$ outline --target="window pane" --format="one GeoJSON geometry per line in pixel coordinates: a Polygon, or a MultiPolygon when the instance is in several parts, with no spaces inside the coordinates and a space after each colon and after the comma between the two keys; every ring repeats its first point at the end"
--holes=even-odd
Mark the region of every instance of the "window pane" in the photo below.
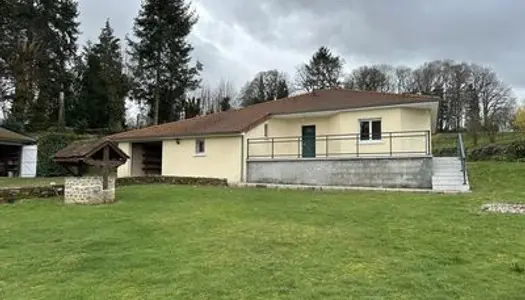
{"type": "Polygon", "coordinates": [[[360,126],[360,140],[369,140],[370,138],[370,122],[368,121],[361,121],[360,126]]]}
{"type": "Polygon", "coordinates": [[[205,145],[204,140],[196,140],[196,153],[204,153],[205,151],[205,145]]]}
{"type": "Polygon", "coordinates": [[[375,140],[381,140],[381,121],[372,121],[372,139],[375,140]]]}

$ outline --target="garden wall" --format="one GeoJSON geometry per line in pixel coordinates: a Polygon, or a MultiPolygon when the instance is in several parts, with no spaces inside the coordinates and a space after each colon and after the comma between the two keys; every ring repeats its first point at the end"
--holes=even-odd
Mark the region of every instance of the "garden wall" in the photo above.
{"type": "MultiPolygon", "coordinates": [[[[150,177],[135,177],[117,178],[115,184],[117,187],[121,186],[157,184],[182,185],[207,186],[228,186],[227,179],[208,178],[184,177],[156,176],[152,176],[150,177]]],[[[28,199],[43,198],[62,196],[64,195],[64,185],[50,185],[48,186],[26,187],[0,188],[0,203],[14,202],[18,200],[28,199]]]]}

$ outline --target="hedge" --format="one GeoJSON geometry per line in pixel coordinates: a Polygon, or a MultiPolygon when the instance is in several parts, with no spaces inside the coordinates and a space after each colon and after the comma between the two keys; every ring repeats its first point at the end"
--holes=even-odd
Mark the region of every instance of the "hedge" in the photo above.
{"type": "Polygon", "coordinates": [[[62,167],[53,161],[53,155],[58,151],[64,148],[74,141],[84,138],[83,136],[72,133],[56,133],[46,133],[38,138],[38,153],[37,176],[46,177],[64,176],[67,175],[67,171],[62,167]]]}
{"type": "Polygon", "coordinates": [[[521,161],[525,160],[525,140],[517,140],[509,144],[490,144],[474,148],[469,152],[468,156],[468,160],[475,161],[491,160],[506,161],[521,161]]]}

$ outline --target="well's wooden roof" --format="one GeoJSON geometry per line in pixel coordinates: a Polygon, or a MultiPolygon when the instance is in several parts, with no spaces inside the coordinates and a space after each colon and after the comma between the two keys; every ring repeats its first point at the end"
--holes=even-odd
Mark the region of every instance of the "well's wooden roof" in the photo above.
{"type": "Polygon", "coordinates": [[[107,139],[91,139],[89,140],[84,140],[76,141],[71,144],[63,149],[57,152],[54,156],[55,161],[60,162],[76,162],[85,161],[105,147],[109,147],[121,158],[125,160],[130,157],[122,151],[115,143],[107,139]]]}

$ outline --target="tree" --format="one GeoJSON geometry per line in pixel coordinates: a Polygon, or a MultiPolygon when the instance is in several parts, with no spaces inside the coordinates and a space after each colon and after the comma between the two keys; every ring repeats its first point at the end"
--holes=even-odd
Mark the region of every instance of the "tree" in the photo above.
{"type": "Polygon", "coordinates": [[[381,70],[378,66],[363,66],[353,71],[347,78],[344,85],[346,89],[350,89],[368,91],[381,91],[385,92],[390,90],[391,83],[390,82],[387,74],[381,70]]]}
{"type": "Polygon", "coordinates": [[[222,111],[226,111],[231,109],[231,103],[230,105],[231,98],[227,97],[225,97],[221,100],[220,105],[220,110],[222,111]]]}
{"type": "Polygon", "coordinates": [[[331,53],[331,52],[328,48],[323,46],[324,47],[319,48],[307,64],[302,65],[298,70],[296,79],[298,87],[309,92],[320,89],[323,89],[340,86],[340,80],[342,76],[342,70],[344,62],[342,58],[331,53]]]}
{"type": "Polygon", "coordinates": [[[516,111],[514,118],[513,124],[516,129],[520,131],[525,131],[525,108],[524,106],[520,106],[516,111]]]}
{"type": "Polygon", "coordinates": [[[416,91],[412,69],[404,66],[400,66],[395,68],[394,90],[398,93],[415,93],[416,91]]]}
{"type": "Polygon", "coordinates": [[[201,115],[201,100],[194,97],[190,99],[189,98],[185,100],[183,107],[184,109],[184,118],[187,119],[193,118],[197,116],[201,115]]]}
{"type": "Polygon", "coordinates": [[[88,129],[103,129],[110,132],[117,132],[122,130],[125,125],[125,102],[129,89],[129,84],[128,79],[123,70],[123,61],[121,53],[120,40],[114,36],[113,32],[108,19],[96,44],[88,43],[84,50],[83,60],[78,61],[74,69],[79,79],[79,86],[77,92],[76,102],[74,106],[68,106],[71,111],[70,115],[74,117],[74,121],[70,120],[77,129],[81,131],[88,129]]]}
{"type": "Polygon", "coordinates": [[[68,89],[72,79],[69,68],[76,54],[76,41],[79,32],[77,19],[78,15],[77,2],[72,0],[55,1],[29,0],[27,1],[4,1],[0,9],[0,25],[3,35],[0,45],[0,62],[7,71],[8,76],[14,84],[14,95],[10,114],[10,118],[24,127],[31,129],[44,129],[49,126],[57,124],[59,112],[59,93],[68,89]]]}
{"type": "Polygon", "coordinates": [[[472,75],[471,79],[473,91],[478,97],[480,104],[483,129],[488,132],[492,143],[495,139],[495,134],[502,128],[509,125],[511,121],[515,104],[515,99],[511,88],[500,80],[495,72],[489,68],[476,65],[472,65],[472,75]]]}
{"type": "Polygon", "coordinates": [[[477,145],[478,141],[478,133],[481,129],[480,114],[480,109],[479,96],[472,84],[469,84],[467,90],[467,100],[466,115],[467,129],[473,138],[474,145],[477,145]]]}
{"type": "Polygon", "coordinates": [[[251,105],[268,101],[271,101],[288,97],[289,93],[289,86],[286,74],[278,71],[279,70],[269,70],[267,71],[259,72],[251,81],[247,82],[241,90],[240,95],[241,105],[245,107],[251,105]]]}
{"type": "Polygon", "coordinates": [[[158,124],[178,120],[182,111],[187,92],[195,90],[200,84],[199,74],[202,69],[202,65],[198,61],[195,66],[190,66],[192,47],[187,38],[197,21],[197,17],[194,10],[184,0],[144,0],[142,4],[139,14],[135,19],[133,30],[136,40],[128,39],[130,60],[129,67],[133,75],[132,98],[137,101],[147,103],[150,107],[150,115],[154,124],[158,124]]]}
{"type": "Polygon", "coordinates": [[[211,103],[208,107],[208,112],[216,112],[220,111],[229,110],[231,106],[230,100],[235,97],[235,90],[231,81],[225,79],[221,79],[218,85],[211,93],[211,103]]]}

